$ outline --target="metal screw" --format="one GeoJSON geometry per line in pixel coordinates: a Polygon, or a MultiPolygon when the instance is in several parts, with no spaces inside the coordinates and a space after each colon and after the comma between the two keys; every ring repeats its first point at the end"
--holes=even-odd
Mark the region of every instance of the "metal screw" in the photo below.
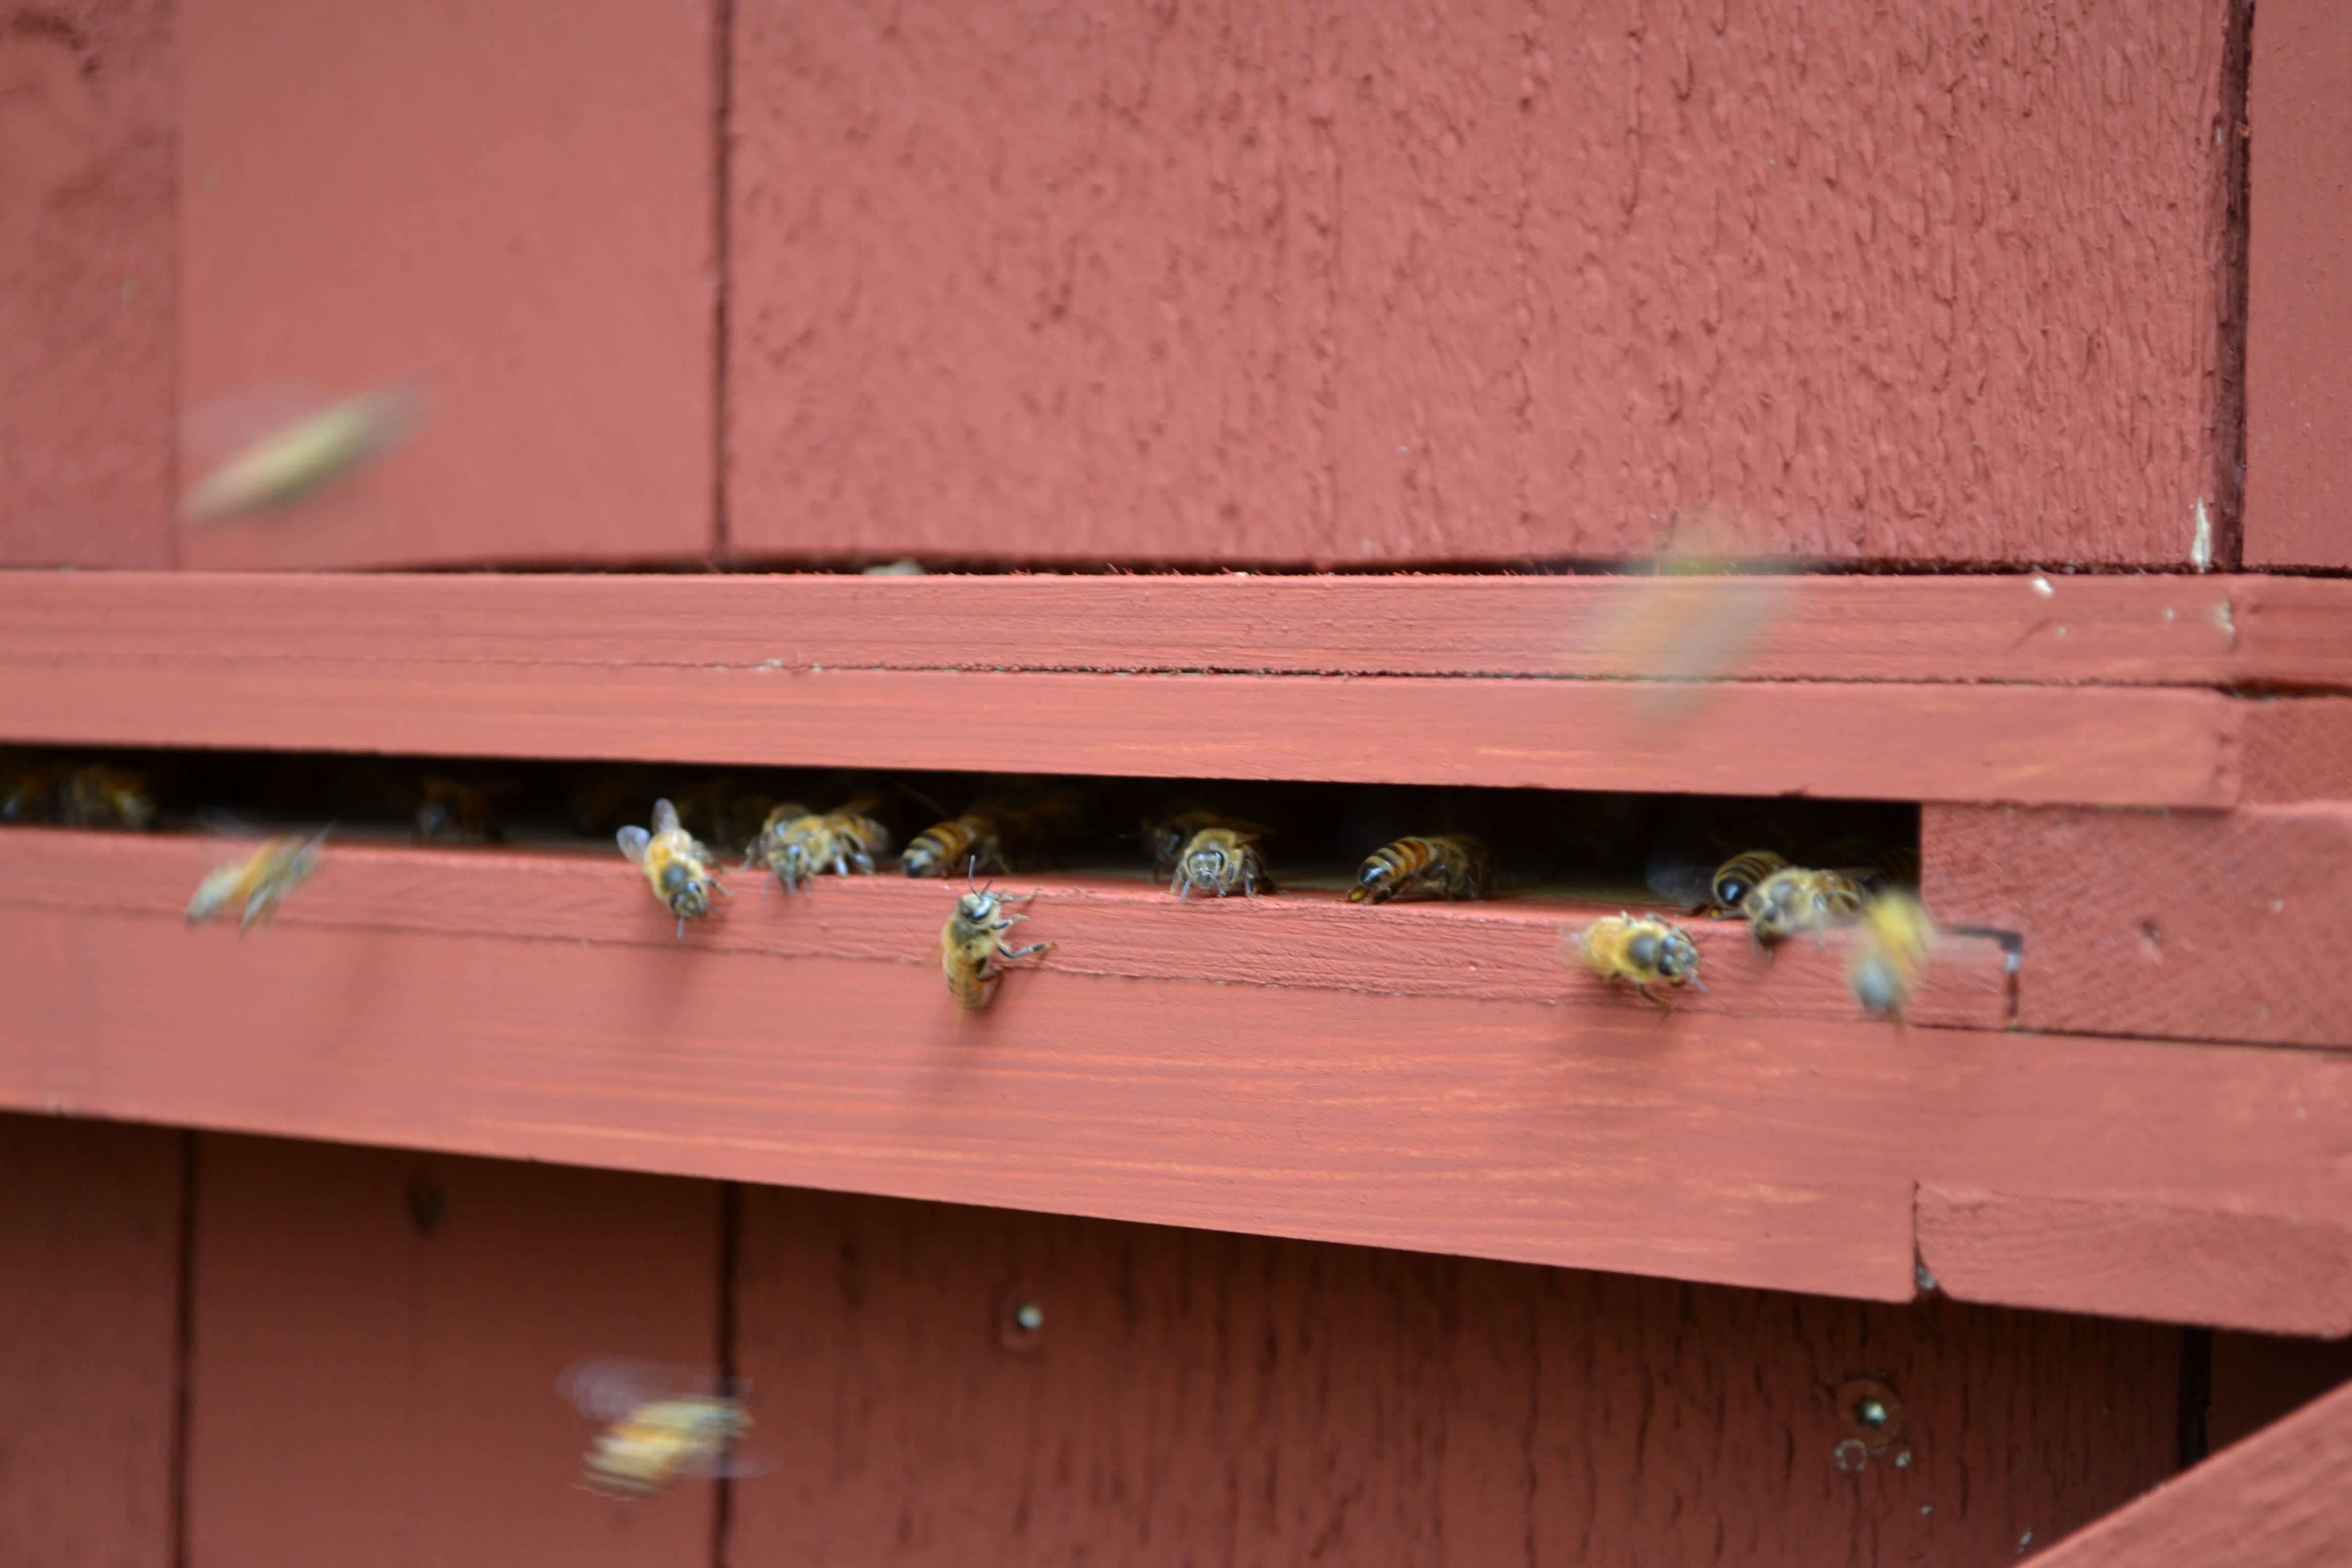
{"type": "Polygon", "coordinates": [[[1041,1330],[1044,1321],[1044,1313],[1042,1308],[1034,1302],[1024,1301],[1015,1308],[1013,1320],[1018,1328],[1026,1332],[1034,1333],[1041,1330]]]}

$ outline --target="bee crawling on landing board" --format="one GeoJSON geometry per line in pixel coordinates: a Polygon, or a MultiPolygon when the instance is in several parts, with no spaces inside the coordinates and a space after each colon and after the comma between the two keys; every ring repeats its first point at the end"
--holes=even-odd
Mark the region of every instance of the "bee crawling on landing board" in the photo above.
{"type": "Polygon", "coordinates": [[[1165,816],[1145,819],[1141,825],[1141,837],[1151,858],[1155,878],[1169,878],[1177,871],[1188,846],[1204,830],[1218,829],[1255,837],[1266,837],[1272,830],[1256,823],[1232,818],[1206,810],[1188,809],[1165,816]]]}
{"type": "Polygon", "coordinates": [[[581,1487],[619,1500],[637,1500],[659,1494],[682,1477],[745,1474],[733,1461],[731,1448],[753,1425],[739,1392],[719,1392],[723,1383],[714,1375],[616,1358],[583,1361],[566,1371],[557,1386],[582,1413],[604,1423],[584,1455],[581,1487]]]}
{"type": "Polygon", "coordinates": [[[1193,834],[1179,856],[1170,890],[1185,899],[1195,887],[1213,892],[1221,899],[1236,890],[1251,897],[1277,890],[1257,847],[1259,835],[1227,827],[1205,827],[1193,834]]]}
{"type": "Polygon", "coordinates": [[[820,872],[845,876],[853,867],[864,875],[876,875],[876,858],[887,853],[891,841],[887,829],[866,814],[874,804],[870,797],[861,797],[824,815],[811,814],[793,803],[776,806],[746,852],[746,869],[763,868],[772,870],[787,893],[802,890],[820,872]]]}
{"type": "Polygon", "coordinates": [[[1784,858],[1770,850],[1752,850],[1735,856],[1722,863],[1711,876],[1707,912],[1712,919],[1742,913],[1747,897],[1757,886],[1788,865],[1784,858]]]}
{"type": "Polygon", "coordinates": [[[900,861],[903,873],[909,878],[947,878],[961,870],[970,878],[986,870],[1007,870],[1002,840],[993,814],[977,805],[958,817],[933,825],[909,841],[900,861]]]}
{"type": "Polygon", "coordinates": [[[1004,912],[1006,903],[1030,901],[1035,892],[1013,900],[984,888],[974,887],[959,899],[942,931],[940,946],[941,966],[949,989],[961,1008],[976,1012],[989,1004],[1007,965],[1052,948],[1053,942],[1039,942],[1018,948],[1006,948],[1005,938],[1016,922],[1028,917],[1004,912]]]}
{"type": "Polygon", "coordinates": [[[1348,894],[1349,901],[1376,903],[1403,898],[1484,899],[1489,879],[1489,856],[1483,842],[1465,835],[1401,837],[1371,854],[1360,865],[1356,884],[1348,894]]]}
{"type": "Polygon", "coordinates": [[[651,889],[678,919],[677,936],[682,939],[687,920],[705,918],[710,911],[710,892],[730,893],[718,880],[710,851],[681,828],[677,810],[667,798],[655,802],[652,831],[632,825],[619,829],[615,837],[622,853],[642,871],[651,889]]]}
{"type": "Polygon", "coordinates": [[[225,911],[232,902],[242,901],[239,935],[257,925],[268,925],[284,897],[313,873],[321,855],[326,831],[307,839],[295,836],[269,838],[244,858],[215,868],[205,877],[189,904],[186,918],[192,923],[207,921],[225,911]]]}
{"type": "Polygon", "coordinates": [[[1577,938],[1578,953],[1586,966],[1607,982],[1629,981],[1637,993],[1670,1015],[1671,1002],[1648,989],[1653,984],[1688,985],[1702,992],[1707,989],[1697,977],[1699,955],[1690,937],[1680,928],[1655,917],[1634,917],[1622,911],[1619,916],[1598,919],[1577,938]]]}
{"type": "Polygon", "coordinates": [[[1786,866],[1771,873],[1748,891],[1742,904],[1756,945],[1767,949],[1796,933],[1852,923],[1862,912],[1866,896],[1860,884],[1843,872],[1786,866]]]}
{"type": "Polygon", "coordinates": [[[1896,889],[1872,899],[1861,916],[1856,942],[1849,954],[1847,973],[1858,1004],[1871,1015],[1900,1016],[1913,991],[1930,965],[1935,927],[1925,907],[1913,896],[1896,889]]]}

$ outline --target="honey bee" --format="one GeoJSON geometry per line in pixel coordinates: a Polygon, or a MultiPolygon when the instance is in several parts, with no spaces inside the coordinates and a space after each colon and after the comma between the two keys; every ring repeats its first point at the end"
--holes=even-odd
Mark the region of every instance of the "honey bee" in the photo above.
{"type": "Polygon", "coordinates": [[[1749,890],[1742,903],[1755,942],[1767,948],[1796,933],[1850,923],[1862,913],[1866,896],[1861,885],[1843,872],[1784,866],[1749,890]]]}
{"type": "Polygon", "coordinates": [[[1930,965],[1935,927],[1926,909],[1915,897],[1898,890],[1874,897],[1863,912],[1857,940],[1848,957],[1847,975],[1859,1005],[1870,1014],[1899,1016],[1917,984],[1930,965]]]}
{"type": "Polygon", "coordinates": [[[876,875],[875,858],[888,852],[891,836],[881,825],[864,813],[874,804],[865,796],[820,816],[790,803],[773,809],[746,852],[746,869],[772,868],[787,893],[800,890],[817,875],[826,871],[845,877],[852,867],[866,876],[876,875]]]}
{"type": "Polygon", "coordinates": [[[183,518],[189,522],[218,521],[288,505],[345,478],[399,442],[413,424],[417,399],[412,389],[392,386],[362,394],[268,432],[207,475],[189,494],[183,507],[183,518]]]}
{"type": "Polygon", "coordinates": [[[1484,899],[1489,876],[1489,858],[1485,845],[1473,837],[1456,835],[1401,837],[1364,859],[1348,900],[1377,903],[1401,898],[1484,899]]]}
{"type": "Polygon", "coordinates": [[[678,917],[677,936],[682,939],[687,920],[705,918],[710,910],[710,891],[729,892],[718,880],[709,850],[683,830],[672,802],[662,798],[654,804],[652,833],[633,825],[618,829],[615,841],[625,857],[640,868],[653,892],[678,917]]]}
{"type": "Polygon", "coordinates": [[[1706,991],[1697,975],[1699,953],[1686,931],[1656,917],[1633,917],[1622,911],[1619,916],[1598,919],[1582,932],[1577,946],[1583,963],[1606,982],[1630,981],[1637,993],[1670,1015],[1672,1008],[1669,1000],[1650,991],[1649,986],[1660,982],[1706,991]]]}
{"type": "Polygon", "coordinates": [[[1906,887],[1916,888],[1920,875],[1917,852],[1910,847],[1888,846],[1869,840],[1847,839],[1823,847],[1817,857],[1822,863],[1838,868],[1872,895],[1906,887]]]}
{"type": "Polygon", "coordinates": [[[12,758],[0,779],[0,823],[22,824],[38,821],[54,810],[58,789],[69,769],[62,763],[12,758]]]}
{"type": "Polygon", "coordinates": [[[949,877],[961,868],[970,877],[987,869],[1006,870],[1003,843],[992,815],[976,806],[957,818],[936,824],[910,840],[902,857],[901,869],[909,878],[949,877]]]}
{"type": "Polygon", "coordinates": [[[1006,948],[1005,937],[1014,924],[1027,916],[1004,912],[1007,902],[1027,902],[1035,893],[1013,900],[984,888],[975,888],[960,897],[942,931],[940,946],[942,971],[951,994],[961,1007],[973,1012],[988,1005],[1007,965],[1051,948],[1054,943],[1039,942],[1018,948],[1006,948]]]}
{"type": "Polygon", "coordinates": [[[68,774],[56,791],[59,820],[68,826],[115,826],[142,831],[153,824],[157,805],[141,775],[101,765],[79,767],[68,774]]]}
{"type": "Polygon", "coordinates": [[[1262,838],[1272,830],[1257,824],[1227,817],[1213,812],[1189,809],[1163,818],[1145,820],[1141,826],[1142,837],[1152,857],[1155,878],[1167,878],[1176,871],[1190,844],[1201,832],[1214,828],[1262,838]]]}
{"type": "Polygon", "coordinates": [[[1258,835],[1231,827],[1216,826],[1199,829],[1181,848],[1170,890],[1185,899],[1195,887],[1213,891],[1220,899],[1237,889],[1249,896],[1277,891],[1257,846],[1258,835]]]}
{"type": "Polygon", "coordinates": [[[1710,880],[1708,914],[1715,917],[1740,913],[1751,889],[1788,865],[1784,858],[1769,850],[1752,850],[1733,857],[1717,867],[1710,880]]]}
{"type": "Polygon", "coordinates": [[[502,837],[491,804],[493,795],[513,785],[475,786],[429,773],[419,777],[415,821],[415,837],[421,843],[493,844],[502,837]]]}
{"type": "Polygon", "coordinates": [[[566,1371],[558,1387],[582,1413],[604,1423],[584,1453],[581,1487],[622,1500],[656,1496],[683,1477],[742,1474],[732,1461],[731,1449],[750,1430],[753,1422],[739,1394],[716,1392],[717,1377],[619,1359],[585,1361],[566,1371]]]}
{"type": "Polygon", "coordinates": [[[307,839],[295,835],[268,839],[245,858],[217,868],[204,877],[188,907],[186,918],[192,923],[211,920],[234,901],[243,900],[238,933],[270,923],[281,900],[314,872],[321,855],[325,831],[307,839]]]}

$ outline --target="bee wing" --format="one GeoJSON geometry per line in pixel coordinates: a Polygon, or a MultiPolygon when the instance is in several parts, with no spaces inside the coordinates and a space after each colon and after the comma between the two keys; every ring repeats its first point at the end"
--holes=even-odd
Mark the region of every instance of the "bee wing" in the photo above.
{"type": "Polygon", "coordinates": [[[1645,868],[1644,884],[1652,892],[1671,902],[1691,908],[1712,902],[1714,865],[1701,866],[1685,851],[1661,846],[1652,853],[1645,868]]]}
{"type": "Polygon", "coordinates": [[[622,853],[634,864],[643,865],[652,837],[646,829],[632,825],[619,829],[615,836],[616,842],[622,853]]]}
{"type": "Polygon", "coordinates": [[[657,834],[677,831],[680,826],[680,819],[677,809],[669,800],[664,798],[656,800],[653,809],[652,821],[653,833],[657,834]]]}
{"type": "Polygon", "coordinates": [[[242,861],[215,868],[204,877],[188,907],[186,919],[193,922],[207,920],[217,914],[236,893],[244,879],[247,863],[242,861]]]}
{"type": "Polygon", "coordinates": [[[583,1415],[604,1423],[621,1420],[650,1402],[685,1393],[716,1392],[717,1374],[704,1370],[619,1357],[592,1357],[574,1362],[557,1380],[557,1390],[583,1415]]]}

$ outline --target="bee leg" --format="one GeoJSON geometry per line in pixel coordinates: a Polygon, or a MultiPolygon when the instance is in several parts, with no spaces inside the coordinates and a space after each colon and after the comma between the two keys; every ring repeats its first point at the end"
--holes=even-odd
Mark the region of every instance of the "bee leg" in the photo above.
{"type": "Polygon", "coordinates": [[[677,919],[677,940],[682,941],[686,927],[686,919],[682,915],[677,919]]]}
{"type": "Polygon", "coordinates": [[[1636,992],[1649,1001],[1659,1007],[1663,1016],[1670,1016],[1672,1011],[1671,1004],[1664,997],[1649,991],[1646,983],[1635,985],[1636,992]]]}

